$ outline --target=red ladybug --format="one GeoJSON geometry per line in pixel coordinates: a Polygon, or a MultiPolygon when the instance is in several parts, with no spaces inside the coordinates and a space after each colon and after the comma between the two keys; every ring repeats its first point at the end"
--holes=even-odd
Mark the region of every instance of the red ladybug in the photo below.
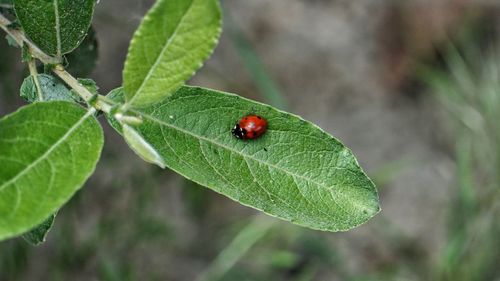
{"type": "Polygon", "coordinates": [[[259,116],[255,115],[247,115],[240,120],[234,127],[231,132],[236,138],[241,139],[256,139],[262,135],[266,132],[268,123],[265,119],[259,116]]]}

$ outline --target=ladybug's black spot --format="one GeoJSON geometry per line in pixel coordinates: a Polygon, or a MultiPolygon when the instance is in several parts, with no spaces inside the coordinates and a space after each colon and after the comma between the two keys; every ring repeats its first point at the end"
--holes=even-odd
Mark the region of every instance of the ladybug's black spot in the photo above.
{"type": "Polygon", "coordinates": [[[263,119],[259,116],[257,116],[258,119],[263,119]]]}
{"type": "Polygon", "coordinates": [[[257,132],[254,131],[253,133],[253,137],[256,137],[257,136],[257,132]]]}

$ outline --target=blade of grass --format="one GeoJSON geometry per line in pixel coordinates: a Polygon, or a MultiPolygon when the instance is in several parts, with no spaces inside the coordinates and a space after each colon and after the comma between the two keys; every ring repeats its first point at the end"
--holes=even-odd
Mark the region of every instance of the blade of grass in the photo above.
{"type": "Polygon", "coordinates": [[[249,224],[246,225],[224,249],[220,253],[210,265],[199,276],[196,280],[199,281],[212,281],[219,280],[244,256],[261,238],[265,236],[268,232],[275,224],[274,220],[259,214],[254,217],[249,224]]]}
{"type": "Polygon", "coordinates": [[[252,78],[259,91],[264,97],[268,103],[280,109],[285,110],[288,104],[277,84],[265,67],[256,51],[249,40],[232,19],[228,12],[226,15],[227,29],[231,42],[238,53],[243,64],[252,78]]]}

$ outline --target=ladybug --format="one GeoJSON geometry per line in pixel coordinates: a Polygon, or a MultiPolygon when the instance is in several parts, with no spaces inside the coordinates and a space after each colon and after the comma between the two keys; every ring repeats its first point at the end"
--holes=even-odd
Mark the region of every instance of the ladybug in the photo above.
{"type": "Polygon", "coordinates": [[[239,139],[255,139],[261,136],[266,132],[268,123],[265,119],[260,116],[256,115],[247,115],[240,120],[234,127],[231,131],[234,136],[239,139]]]}

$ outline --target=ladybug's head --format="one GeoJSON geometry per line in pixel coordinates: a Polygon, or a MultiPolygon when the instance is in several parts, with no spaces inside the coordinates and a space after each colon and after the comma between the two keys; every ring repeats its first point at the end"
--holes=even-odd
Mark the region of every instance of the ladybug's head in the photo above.
{"type": "Polygon", "coordinates": [[[240,127],[237,123],[231,131],[234,136],[239,139],[244,139],[247,133],[245,129],[240,127]]]}

